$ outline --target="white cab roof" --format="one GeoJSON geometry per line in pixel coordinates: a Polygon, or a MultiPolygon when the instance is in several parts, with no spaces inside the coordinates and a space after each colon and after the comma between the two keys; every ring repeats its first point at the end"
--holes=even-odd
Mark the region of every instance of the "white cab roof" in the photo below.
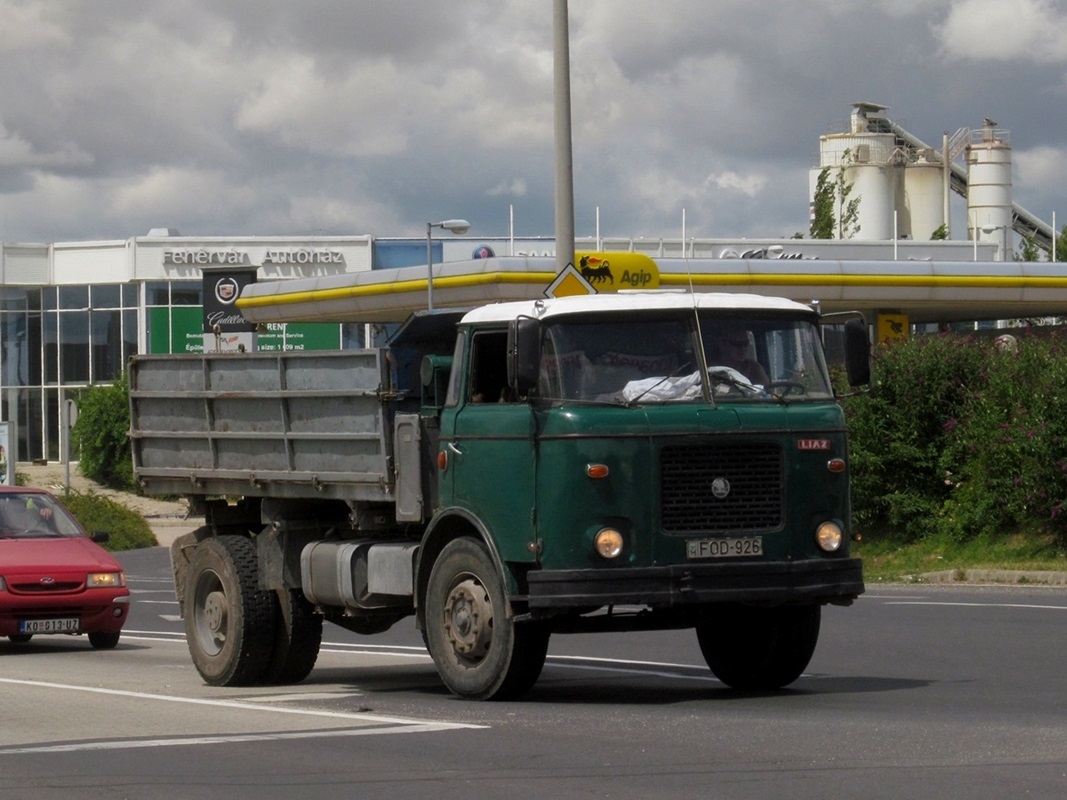
{"type": "Polygon", "coordinates": [[[694,309],[732,311],[814,313],[810,307],[788,299],[751,294],[672,291],[627,291],[616,293],[489,304],[472,310],[463,317],[462,323],[504,322],[523,316],[543,319],[561,315],[594,312],[677,310],[694,309]]]}

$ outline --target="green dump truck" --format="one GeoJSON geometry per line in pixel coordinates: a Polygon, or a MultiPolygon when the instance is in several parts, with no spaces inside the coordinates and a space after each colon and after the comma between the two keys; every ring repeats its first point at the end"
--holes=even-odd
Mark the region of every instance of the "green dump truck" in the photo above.
{"type": "MultiPolygon", "coordinates": [[[[793,301],[741,294],[626,291],[619,294],[499,303],[469,310],[418,312],[397,329],[386,347],[334,352],[255,352],[133,357],[129,368],[134,475],[148,494],[185,495],[206,524],[171,546],[175,583],[193,661],[206,683],[223,686],[300,681],[314,668],[325,620],[362,634],[379,633],[412,616],[443,681],[457,696],[482,699],[517,697],[536,683],[553,633],[693,628],[709,668],[725,685],[748,690],[776,689],[797,680],[814,654],[823,604],[848,605],[864,591],[860,559],[850,557],[849,467],[845,423],[832,389],[817,311],[793,301]]],[[[838,331],[852,385],[867,381],[867,328],[856,321],[838,331]]]]}

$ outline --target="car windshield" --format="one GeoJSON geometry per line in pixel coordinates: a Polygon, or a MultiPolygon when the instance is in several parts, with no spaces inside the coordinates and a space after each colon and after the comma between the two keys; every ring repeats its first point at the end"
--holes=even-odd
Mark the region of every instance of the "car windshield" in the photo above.
{"type": "Polygon", "coordinates": [[[0,538],[44,538],[85,536],[83,531],[64,508],[48,494],[28,493],[0,493],[0,538]]]}
{"type": "Polygon", "coordinates": [[[701,311],[698,324],[692,312],[658,318],[622,316],[608,320],[559,320],[545,326],[538,395],[543,399],[617,403],[627,405],[672,402],[785,402],[828,399],[833,396],[815,320],[798,316],[729,314],[701,311]]]}

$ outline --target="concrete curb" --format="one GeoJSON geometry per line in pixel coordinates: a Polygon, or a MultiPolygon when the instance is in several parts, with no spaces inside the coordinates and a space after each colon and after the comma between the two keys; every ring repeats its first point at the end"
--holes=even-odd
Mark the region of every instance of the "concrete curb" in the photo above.
{"type": "Polygon", "coordinates": [[[926,573],[916,576],[919,583],[991,583],[1007,585],[1032,585],[1067,586],[1067,572],[1059,571],[1017,570],[964,569],[960,570],[949,570],[926,573]]]}

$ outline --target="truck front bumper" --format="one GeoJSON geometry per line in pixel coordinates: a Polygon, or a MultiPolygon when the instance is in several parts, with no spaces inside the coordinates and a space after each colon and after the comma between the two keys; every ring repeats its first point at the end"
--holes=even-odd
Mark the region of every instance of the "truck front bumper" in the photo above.
{"type": "Polygon", "coordinates": [[[662,607],[732,602],[770,603],[809,602],[848,603],[864,592],[860,558],[789,562],[743,562],[684,564],[659,567],[562,570],[536,570],[528,573],[528,601],[530,609],[556,609],[611,605],[643,605],[662,607]]]}

